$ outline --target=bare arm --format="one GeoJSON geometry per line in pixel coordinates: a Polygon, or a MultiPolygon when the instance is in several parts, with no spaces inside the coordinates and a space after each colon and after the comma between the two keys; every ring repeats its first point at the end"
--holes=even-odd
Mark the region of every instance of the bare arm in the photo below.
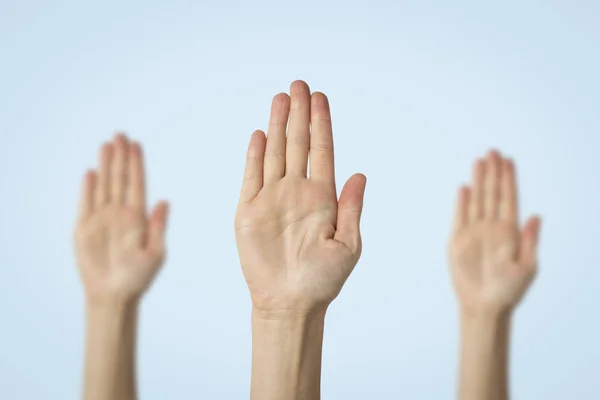
{"type": "Polygon", "coordinates": [[[115,302],[107,304],[88,305],[87,316],[87,332],[86,345],[85,388],[84,399],[89,400],[101,400],[105,399],[128,400],[137,398],[135,379],[135,355],[137,315],[137,303],[115,302]]]}
{"type": "Polygon", "coordinates": [[[284,399],[295,400],[320,400],[321,359],[324,323],[324,313],[302,314],[286,313],[265,313],[254,309],[252,316],[252,372],[251,399],[272,400],[284,399]]]}
{"type": "Polygon", "coordinates": [[[149,287],[164,261],[164,237],[167,215],[167,204],[161,201],[148,216],[146,211],[144,170],[140,144],[130,142],[123,134],[116,136],[115,140],[104,144],[100,152],[100,164],[97,170],[88,171],[84,177],[79,215],[75,231],[75,250],[80,274],[85,288],[86,308],[86,355],[84,381],[84,399],[89,400],[133,400],[137,398],[135,376],[135,357],[136,333],[139,303],[142,296],[149,287]]]}
{"type": "Polygon", "coordinates": [[[297,80],[290,88],[291,96],[280,94],[273,99],[268,134],[258,130],[253,134],[248,149],[245,176],[235,221],[237,242],[241,265],[251,296],[254,310],[252,318],[253,348],[251,398],[255,400],[314,400],[320,398],[321,356],[325,313],[330,303],[336,298],[360,257],[361,239],[359,226],[366,180],[362,174],[356,174],[347,181],[338,200],[335,183],[332,128],[328,99],[321,93],[311,93],[306,83],[297,80]]]}
{"type": "Polygon", "coordinates": [[[462,400],[477,399],[502,400],[508,399],[508,367],[510,320],[509,315],[463,315],[461,319],[460,390],[462,400]]]}

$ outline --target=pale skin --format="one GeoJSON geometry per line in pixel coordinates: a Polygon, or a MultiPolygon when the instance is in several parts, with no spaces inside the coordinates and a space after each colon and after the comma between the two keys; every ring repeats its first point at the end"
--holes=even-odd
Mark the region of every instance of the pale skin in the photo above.
{"type": "Polygon", "coordinates": [[[537,250],[541,221],[537,216],[530,217],[521,228],[519,222],[517,183],[514,163],[493,149],[487,156],[474,164],[472,184],[459,189],[453,229],[449,249],[449,262],[453,283],[459,299],[461,316],[461,356],[459,394],[460,400],[505,400],[509,398],[508,366],[509,343],[511,316],[532,282],[537,272],[537,250]]]}
{"type": "Polygon", "coordinates": [[[168,209],[167,202],[159,202],[148,215],[146,207],[145,176],[141,146],[136,142],[132,142],[123,134],[117,134],[113,141],[105,143],[100,150],[98,168],[87,172],[84,177],[78,217],[75,230],[75,251],[78,266],[85,290],[87,325],[85,374],[83,398],[87,400],[133,400],[137,398],[135,375],[135,347],[137,318],[140,299],[149,287],[163,264],[165,256],[165,244],[164,239],[168,209]]]}
{"type": "Polygon", "coordinates": [[[328,101],[324,93],[311,93],[305,82],[297,81],[290,86],[291,97],[284,93],[274,96],[267,135],[262,131],[253,132],[249,145],[243,184],[235,220],[236,239],[242,268],[252,299],[253,358],[252,365],[251,398],[257,400],[279,400],[320,399],[321,354],[325,313],[330,303],[336,298],[360,257],[361,249],[360,222],[366,179],[363,174],[355,174],[346,182],[338,200],[336,193],[332,127],[328,101]]]}

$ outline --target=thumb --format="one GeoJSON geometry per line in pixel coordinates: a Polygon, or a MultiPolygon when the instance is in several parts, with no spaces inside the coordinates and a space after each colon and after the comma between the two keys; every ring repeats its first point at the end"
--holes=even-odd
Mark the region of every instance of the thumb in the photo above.
{"type": "Polygon", "coordinates": [[[338,203],[337,227],[334,239],[343,243],[354,252],[359,252],[361,247],[360,228],[360,221],[363,205],[364,195],[366,184],[366,177],[362,174],[355,174],[348,179],[343,188],[338,203]]]}
{"type": "Polygon", "coordinates": [[[541,219],[536,216],[528,219],[522,229],[519,258],[520,264],[527,267],[535,267],[537,263],[537,250],[541,225],[541,219]]]}
{"type": "Polygon", "coordinates": [[[148,229],[148,233],[147,248],[154,252],[161,253],[163,252],[165,246],[164,241],[167,222],[169,207],[168,203],[166,201],[162,201],[155,205],[151,213],[148,229]]]}

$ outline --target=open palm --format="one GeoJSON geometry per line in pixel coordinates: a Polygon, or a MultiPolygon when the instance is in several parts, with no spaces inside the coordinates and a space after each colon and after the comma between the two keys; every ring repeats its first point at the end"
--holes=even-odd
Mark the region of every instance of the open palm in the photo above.
{"type": "Polygon", "coordinates": [[[337,295],[360,257],[361,247],[359,224],[366,179],[358,173],[348,180],[338,200],[336,196],[332,128],[327,98],[321,93],[312,93],[304,82],[297,81],[291,85],[291,98],[283,93],[274,97],[267,138],[262,131],[255,132],[250,140],[244,182],[235,221],[237,242],[242,267],[255,307],[262,310],[295,310],[306,311],[327,306],[337,295]],[[310,156],[310,176],[307,175],[309,152],[310,156]],[[289,115],[289,133],[285,135],[289,115]]]}
{"type": "Polygon", "coordinates": [[[519,224],[517,186],[513,162],[502,158],[498,152],[492,150],[485,160],[479,160],[474,167],[472,187],[462,187],[459,192],[453,233],[451,237],[449,256],[453,280],[463,309],[479,311],[486,310],[499,312],[513,308],[520,301],[534,277],[537,269],[537,243],[541,221],[536,217],[530,218],[521,230],[519,224]]]}
{"type": "Polygon", "coordinates": [[[124,135],[118,135],[113,142],[105,144],[101,149],[99,170],[87,172],[84,179],[79,216],[75,231],[75,247],[78,264],[87,294],[92,297],[118,297],[124,300],[137,298],[149,287],[164,259],[164,235],[167,213],[167,205],[163,202],[159,203],[148,218],[146,212],[145,189],[143,164],[140,145],[136,143],[130,143],[124,135]]]}

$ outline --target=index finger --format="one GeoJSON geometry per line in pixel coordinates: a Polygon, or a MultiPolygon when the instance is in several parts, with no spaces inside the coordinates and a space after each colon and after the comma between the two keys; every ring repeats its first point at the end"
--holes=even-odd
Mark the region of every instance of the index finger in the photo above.
{"type": "Polygon", "coordinates": [[[333,136],[330,111],[328,100],[324,93],[316,92],[311,95],[311,124],[310,147],[310,179],[314,179],[331,183],[335,183],[333,136]]]}
{"type": "Polygon", "coordinates": [[[519,222],[518,195],[518,191],[515,167],[514,162],[509,159],[504,159],[502,165],[501,192],[501,206],[500,208],[501,218],[517,226],[519,222]]]}

